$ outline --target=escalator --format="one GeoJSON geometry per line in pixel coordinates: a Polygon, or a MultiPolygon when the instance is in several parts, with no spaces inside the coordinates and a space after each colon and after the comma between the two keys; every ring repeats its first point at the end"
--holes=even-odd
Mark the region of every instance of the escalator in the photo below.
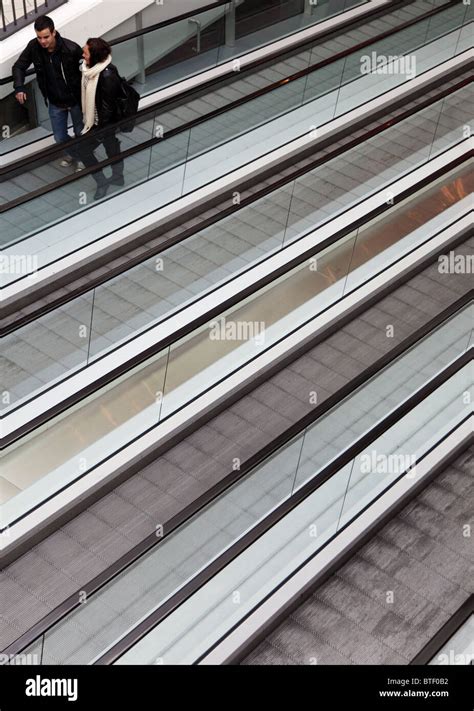
{"type": "MultiPolygon", "coordinates": [[[[412,501],[393,518],[325,582],[310,592],[306,601],[300,605],[252,651],[240,662],[246,665],[298,664],[408,664],[466,600],[472,590],[473,551],[469,539],[459,535],[459,522],[468,518],[473,509],[474,497],[472,474],[474,452],[472,444],[448,466],[412,501]],[[393,600],[387,595],[387,591],[393,591],[393,600]]],[[[465,642],[455,653],[469,657],[469,632],[465,642]]],[[[437,654],[447,654],[442,648],[437,654]]]]}
{"type": "MultiPolygon", "coordinates": [[[[231,300],[214,307],[211,319],[209,313],[191,322],[183,333],[173,319],[167,343],[153,340],[153,354],[139,345],[140,364],[125,361],[118,373],[108,363],[117,362],[119,351],[113,350],[108,361],[98,359],[97,366],[107,372],[107,384],[100,379],[88,383],[85,377],[89,371],[80,371],[7,415],[3,427],[6,450],[3,457],[3,477],[13,488],[9,500],[4,501],[2,527],[18,522],[50,498],[104,470],[110,479],[114,471],[146,451],[148,441],[158,436],[158,431],[179,427],[177,423],[185,422],[190,412],[206,411],[235,388],[244,386],[247,371],[252,374],[259,367],[268,367],[304,340],[306,333],[313,331],[347,309],[381,290],[397,271],[412,268],[433,251],[462,238],[469,229],[470,200],[472,169],[469,159],[421,188],[415,182],[410,196],[389,210],[386,217],[369,220],[355,232],[350,221],[344,233],[322,241],[312,235],[315,245],[298,254],[294,261],[285,260],[279,271],[270,271],[260,282],[250,277],[251,287],[234,294],[231,300]]],[[[26,342],[17,349],[17,361],[23,352],[25,365],[34,355],[26,342]]],[[[33,374],[24,368],[19,372],[21,388],[27,387],[33,374]]],[[[55,367],[55,356],[45,373],[55,367]]]]}
{"type": "MultiPolygon", "coordinates": [[[[49,566],[54,566],[55,591],[46,597],[49,611],[44,620],[5,650],[9,654],[24,650],[42,655],[42,664],[107,663],[123,658],[124,663],[150,663],[151,645],[139,641],[150,633],[157,647],[154,658],[162,656],[159,650],[186,626],[186,652],[180,646],[162,663],[190,663],[208,641],[201,627],[211,624],[191,600],[232,564],[236,555],[249,550],[248,536],[254,541],[277,525],[280,506],[288,512],[301,503],[308,509],[303,516],[295,510],[293,520],[304,533],[307,521],[318,521],[320,544],[333,535],[334,522],[343,527],[353,514],[403,474],[404,469],[358,475],[351,464],[355,453],[368,452],[393,452],[418,452],[436,442],[439,433],[469,420],[469,404],[461,406],[457,394],[472,385],[469,371],[472,360],[472,299],[468,291],[440,313],[440,294],[449,290],[435,263],[309,350],[198,431],[168,451],[6,569],[10,592],[2,616],[15,615],[13,590],[37,572],[36,557],[44,575],[49,566]],[[397,346],[390,342],[374,324],[390,320],[400,334],[397,346]],[[79,581],[88,566],[103,567],[106,556],[110,565],[90,583],[79,581]],[[325,511],[326,501],[336,496],[336,502],[344,501],[344,514],[325,511]],[[406,302],[414,292],[423,308],[407,313],[406,302]],[[315,384],[320,401],[315,409],[307,402],[315,384]],[[75,585],[87,596],[87,605],[80,605],[75,585]],[[234,467],[240,449],[247,454],[238,469],[234,467]],[[314,490],[317,506],[303,504],[314,490]],[[193,611],[189,628],[189,612],[179,612],[181,604],[193,611]],[[165,631],[156,637],[156,624],[165,625],[165,631]],[[222,482],[216,476],[220,470],[228,473],[222,482]],[[428,304],[436,316],[427,320],[428,304]],[[119,558],[110,566],[112,549],[119,558]],[[351,484],[347,489],[346,478],[351,471],[351,484]],[[177,516],[177,502],[183,513],[177,516]]],[[[29,604],[29,615],[40,616],[37,581],[34,595],[18,592],[22,606],[29,604]]],[[[249,577],[252,567],[235,563],[250,585],[268,587],[272,577],[249,577]]],[[[245,595],[245,605],[234,613],[240,617],[255,598],[245,595]]],[[[227,587],[217,582],[218,590],[228,605],[227,587]]],[[[217,616],[231,627],[234,621],[228,612],[217,616]]],[[[282,576],[286,569],[280,562],[269,567],[282,576]]],[[[205,594],[206,605],[217,604],[213,594],[205,594]]],[[[16,634],[13,621],[4,630],[11,636],[16,634]]],[[[294,539],[295,546],[305,541],[300,535],[294,539]]],[[[262,543],[269,557],[273,547],[262,543]]],[[[223,631],[215,623],[215,635],[223,631]]]]}
{"type": "MultiPolygon", "coordinates": [[[[157,341],[166,328],[173,330],[178,316],[183,319],[190,313],[189,324],[198,312],[204,317],[206,302],[214,309],[216,302],[222,303],[226,293],[237,295],[253,273],[262,277],[281,252],[282,258],[302,249],[311,233],[319,227],[319,242],[333,225],[345,225],[346,251],[354,242],[348,225],[359,204],[367,218],[370,214],[369,195],[379,194],[381,207],[372,212],[375,227],[372,236],[357,235],[358,244],[365,239],[372,259],[377,230],[390,230],[403,214],[403,229],[396,228],[391,238],[388,231],[376,250],[382,252],[428,220],[466,198],[470,191],[469,172],[449,182],[415,211],[411,199],[383,223],[375,215],[387,210],[386,197],[389,191],[397,195],[395,176],[410,175],[425,164],[427,158],[439,157],[443,165],[451,149],[458,146],[469,153],[469,142],[459,140],[464,124],[468,121],[470,88],[465,87],[437,97],[436,91],[428,108],[412,107],[416,112],[398,122],[385,122],[384,130],[332,159],[316,160],[316,169],[307,163],[298,178],[268,192],[267,185],[261,198],[254,192],[251,202],[208,228],[166,247],[166,242],[157,254],[43,316],[14,330],[4,338],[4,382],[10,393],[10,401],[3,411],[7,415],[50,391],[75,374],[83,380],[89,368],[101,358],[116,358],[139,338],[157,341]],[[360,166],[362,156],[370,156],[370,166],[363,171],[360,166]],[[80,325],[87,325],[88,338],[83,337],[80,325]]],[[[358,255],[353,255],[351,270],[355,269],[358,255]]],[[[349,263],[339,261],[343,271],[349,263]]],[[[71,392],[79,392],[77,386],[71,386],[71,392]]]]}
{"type": "MultiPolygon", "coordinates": [[[[218,223],[213,247],[222,251],[220,261],[208,264],[220,277],[240,248],[250,262],[257,256],[256,271],[244,270],[239,281],[233,278],[207,293],[209,306],[203,309],[204,298],[197,299],[189,308],[151,329],[146,321],[153,313],[152,291],[145,291],[146,301],[129,315],[134,330],[123,340],[123,326],[110,318],[115,313],[125,313],[123,297],[133,284],[128,275],[104,296],[105,309],[97,292],[79,302],[97,306],[80,315],[74,302],[70,311],[52,312],[43,322],[61,327],[40,331],[36,322],[7,337],[5,387],[13,396],[3,422],[4,462],[2,527],[18,523],[62,494],[101,471],[109,481],[122,466],[130,467],[139,450],[143,454],[158,425],[179,429],[194,408],[194,416],[209,409],[236,387],[243,387],[246,373],[261,363],[267,367],[302,340],[308,324],[329,322],[341,304],[357,305],[365,291],[379,290],[391,273],[427,258],[431,251],[462,237],[469,225],[469,195],[472,190],[468,146],[459,141],[451,147],[451,135],[457,135],[464,122],[457,89],[442,99],[443,116],[437,103],[396,124],[363,145],[366,156],[369,149],[387,176],[387,157],[392,175],[400,175],[400,166],[410,167],[406,175],[388,184],[397,198],[395,206],[386,202],[387,188],[382,188],[372,210],[364,202],[351,204],[354,196],[347,190],[347,178],[339,184],[350,207],[342,210],[338,220],[323,220],[319,230],[304,230],[326,215],[313,173],[302,173],[300,184],[291,184],[292,220],[283,212],[280,219],[287,227],[303,226],[303,238],[294,233],[287,246],[279,233],[261,232],[272,253],[278,243],[287,249],[266,260],[257,259],[263,253],[246,237],[258,211],[246,222],[237,212],[240,240],[218,223]],[[71,349],[67,334],[81,329],[81,324],[88,324],[97,341],[87,340],[87,363],[73,361],[83,352],[71,349]],[[232,338],[210,336],[212,323],[220,326],[227,321],[259,327],[262,331],[232,338]],[[401,153],[381,155],[380,150],[413,126],[418,119],[419,130],[401,153]],[[440,154],[436,156],[427,127],[435,118],[440,154]],[[418,141],[420,157],[432,159],[419,165],[414,161],[414,142],[418,141]],[[108,331],[98,331],[95,319],[101,318],[108,331]]],[[[160,288],[190,283],[190,273],[197,275],[196,292],[201,291],[203,273],[196,272],[197,255],[210,254],[209,246],[196,243],[189,250],[190,271],[182,273],[186,263],[181,252],[174,260],[177,279],[169,268],[160,288]]],[[[346,165],[350,151],[317,169],[322,186],[332,174],[331,202],[340,165],[346,165]]],[[[142,287],[151,271],[147,265],[134,282],[142,287]]],[[[159,290],[155,296],[159,308],[167,307],[159,290]]],[[[353,155],[354,167],[361,160],[359,146],[353,155]]],[[[368,185],[381,179],[369,173],[368,185]]]]}
{"type": "MultiPolygon", "coordinates": [[[[293,78],[289,83],[279,82],[269,88],[283,103],[268,102],[267,90],[255,98],[233,108],[218,109],[218,115],[170,130],[164,139],[154,138],[126,149],[120,156],[125,159],[125,173],[131,172],[125,188],[98,205],[90,202],[93,169],[51,183],[43,177],[47,166],[41,165],[33,170],[31,164],[27,164],[27,173],[5,180],[3,189],[15,193],[1,208],[5,257],[14,260],[19,252],[28,254],[35,267],[33,273],[3,275],[6,306],[15,302],[17,309],[23,298],[37,299],[39,289],[51,288],[65,274],[84,266],[83,260],[110,259],[111,251],[144,241],[152,229],[163,228],[172,212],[188,213],[205,199],[209,202],[238,179],[240,188],[251,175],[258,175],[259,154],[265,153],[261,165],[269,165],[281,146],[283,151],[278,161],[298,143],[313,111],[318,110],[318,122],[329,125],[340,114],[344,115],[362,100],[375,100],[383,86],[387,91],[387,78],[360,76],[359,50],[348,63],[344,58],[293,78]],[[354,91],[354,82],[367,84],[365,93],[354,91]],[[286,113],[291,110],[293,121],[289,129],[286,113]],[[281,115],[272,120],[272,131],[267,124],[270,116],[281,115]],[[256,127],[249,131],[249,119],[256,127]],[[94,217],[91,225],[90,208],[94,217]],[[230,111],[235,120],[230,122],[230,111]]],[[[436,13],[400,31],[405,43],[404,52],[423,44],[418,53],[419,64],[426,71],[451,55],[462,57],[464,45],[468,38],[466,6],[450,3],[448,7],[430,11],[436,13]],[[441,42],[445,48],[443,57],[437,45],[441,42]]],[[[388,39],[399,49],[401,38],[396,32],[380,42],[385,51],[389,51],[388,39]]],[[[403,82],[400,76],[392,76],[389,81],[397,92],[403,82]]],[[[154,116],[148,127],[148,136],[152,136],[157,120],[154,116]]],[[[100,164],[104,167],[117,159],[110,159],[100,164]]]]}
{"type": "MultiPolygon", "coordinates": [[[[142,97],[141,108],[147,108],[163,100],[189,93],[189,89],[207,86],[215,79],[235,72],[234,61],[238,61],[241,70],[254,69],[266,59],[267,66],[282,53],[289,57],[322,35],[343,29],[345,25],[350,26],[355,20],[383,14],[390,3],[378,0],[370,5],[346,0],[324,0],[311,9],[311,13],[299,13],[300,24],[291,26],[291,17],[284,17],[282,3],[271,0],[266,7],[259,6],[253,10],[258,19],[250,35],[238,25],[246,22],[245,17],[239,19],[236,15],[252,14],[250,2],[231,7],[220,1],[200,12],[186,13],[174,19],[143,27],[126,36],[110,39],[115,62],[124,76],[129,80],[136,78],[134,85],[142,97]],[[196,31],[201,35],[212,34],[211,42],[204,36],[200,49],[196,45],[196,31]],[[231,26],[221,26],[226,15],[230,15],[231,26]],[[268,27],[265,34],[259,33],[262,23],[268,27]],[[217,17],[220,27],[217,31],[212,20],[217,17]],[[275,3],[279,6],[279,17],[275,16],[275,3]],[[166,51],[174,45],[176,51],[166,51]]],[[[16,126],[24,121],[21,117],[11,120],[12,107],[21,114],[13,95],[12,77],[0,80],[1,96],[8,95],[1,101],[2,124],[10,126],[12,136],[0,144],[1,166],[7,166],[40,153],[52,145],[51,130],[42,99],[29,83],[30,103],[28,114],[36,113],[40,125],[36,129],[17,135],[19,130],[16,126]]],[[[406,21],[417,16],[416,4],[413,10],[400,8],[406,21]]],[[[433,9],[425,2],[424,11],[433,9]]]]}
{"type": "MultiPolygon", "coordinates": [[[[470,77],[467,71],[457,76],[455,80],[446,80],[442,89],[433,89],[418,99],[413,99],[401,109],[394,109],[365,125],[363,129],[341,138],[335,145],[316,147],[308,157],[292,163],[291,168],[282,168],[248,188],[241,186],[239,204],[230,204],[227,195],[213,208],[188,219],[183,218],[178,228],[172,225],[166,230],[166,225],[150,234],[138,250],[130,246],[114,260],[109,259],[95,270],[91,267],[78,280],[69,272],[67,287],[53,290],[40,300],[35,289],[35,299],[15,299],[11,305],[4,304],[3,317],[0,324],[3,333],[32,318],[37,312],[50,310],[54,304],[58,305],[93,286],[101,283],[133,265],[143,261],[147,255],[155,256],[165,248],[200,232],[214,253],[218,250],[212,229],[203,230],[223,215],[229,215],[241,209],[247,220],[256,219],[259,225],[263,219],[281,222],[273,228],[282,231],[282,242],[291,240],[300,233],[292,208],[291,178],[297,179],[313,165],[319,165],[324,161],[328,162],[328,175],[319,189],[312,188],[317,194],[310,200],[328,203],[336,194],[341,202],[346,192],[352,200],[371,186],[370,182],[372,161],[366,164],[361,174],[358,166],[358,180],[364,180],[363,187],[359,188],[354,178],[345,178],[341,173],[347,170],[347,165],[339,169],[338,164],[344,162],[344,156],[336,160],[339,154],[365,140],[374,145],[373,169],[385,179],[389,176],[388,167],[406,155],[406,162],[401,164],[403,170],[410,165],[410,152],[423,159],[467,137],[458,130],[469,120],[472,90],[469,86],[470,77]],[[410,124],[409,118],[416,110],[420,115],[411,121],[420,124],[419,129],[415,128],[417,138],[405,136],[410,124]],[[392,124],[400,122],[403,118],[407,119],[402,134],[397,131],[386,131],[392,124]],[[272,190],[278,199],[273,203],[262,199],[272,190]],[[369,141],[372,136],[384,130],[387,140],[382,135],[379,140],[369,141]],[[388,146],[389,135],[392,142],[402,143],[403,148],[388,146]],[[262,198],[254,209],[250,206],[258,197],[262,198]],[[426,146],[431,142],[432,148],[428,155],[426,146]],[[456,86],[461,90],[449,97],[456,86]],[[325,183],[331,183],[329,194],[325,183]]],[[[266,252],[271,245],[262,236],[256,245],[266,252]]],[[[356,149],[346,154],[346,159],[354,165],[356,149]]],[[[248,263],[244,245],[237,254],[248,263]]],[[[144,272],[137,269],[136,276],[149,281],[144,272]]],[[[30,278],[26,280],[31,289],[34,280],[30,278]]],[[[321,212],[314,217],[324,218],[326,213],[321,212]]],[[[54,275],[45,284],[50,290],[50,283],[54,275]]],[[[239,238],[239,232],[234,230],[235,238],[239,238]]],[[[332,211],[338,204],[327,208],[332,211]]],[[[193,238],[199,242],[199,235],[193,238]]],[[[231,216],[229,230],[233,221],[231,216]]]]}

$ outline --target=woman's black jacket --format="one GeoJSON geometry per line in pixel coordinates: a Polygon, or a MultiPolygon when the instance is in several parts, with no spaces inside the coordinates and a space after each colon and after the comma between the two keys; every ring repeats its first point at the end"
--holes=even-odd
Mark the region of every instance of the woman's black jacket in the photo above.
{"type": "Polygon", "coordinates": [[[99,129],[120,119],[117,102],[118,98],[123,96],[123,92],[121,80],[117,69],[114,64],[110,64],[100,73],[97,86],[96,97],[96,106],[98,114],[98,125],[99,129]]]}

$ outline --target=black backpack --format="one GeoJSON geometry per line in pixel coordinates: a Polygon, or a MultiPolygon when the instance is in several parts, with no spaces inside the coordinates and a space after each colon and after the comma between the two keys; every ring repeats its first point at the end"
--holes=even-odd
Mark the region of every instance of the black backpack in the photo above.
{"type": "Polygon", "coordinates": [[[136,90],[129,84],[125,78],[120,77],[122,88],[122,96],[117,97],[117,111],[119,120],[128,119],[131,119],[120,126],[120,131],[125,132],[130,132],[134,129],[136,121],[136,116],[138,109],[140,98],[140,96],[136,90]]]}

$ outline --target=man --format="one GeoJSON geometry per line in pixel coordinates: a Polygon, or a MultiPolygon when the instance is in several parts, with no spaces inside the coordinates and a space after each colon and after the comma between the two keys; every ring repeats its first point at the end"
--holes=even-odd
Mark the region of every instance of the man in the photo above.
{"type": "MultiPolygon", "coordinates": [[[[12,68],[14,88],[17,101],[23,105],[27,99],[25,84],[26,70],[33,64],[40,90],[48,106],[55,143],[62,143],[70,139],[68,132],[68,120],[71,116],[75,136],[79,136],[83,128],[81,101],[81,79],[80,62],[82,58],[82,50],[79,45],[72,41],[61,37],[55,29],[53,20],[47,16],[40,16],[35,23],[36,39],[31,40],[12,68]]],[[[75,165],[77,171],[82,168],[76,150],[70,148],[69,156],[60,161],[61,166],[75,165]]]]}

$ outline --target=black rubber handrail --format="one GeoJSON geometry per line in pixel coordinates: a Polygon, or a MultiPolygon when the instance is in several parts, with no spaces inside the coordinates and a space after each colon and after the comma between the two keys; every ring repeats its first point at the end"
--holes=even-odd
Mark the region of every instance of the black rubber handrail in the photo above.
{"type": "MultiPolygon", "coordinates": [[[[48,410],[43,412],[3,438],[1,451],[29,433],[119,377],[169,347],[219,315],[266,286],[300,264],[339,241],[345,236],[376,217],[395,208],[392,204],[383,203],[324,240],[316,246],[305,251],[283,265],[222,302],[165,338],[155,343],[147,349],[142,351],[131,359],[119,365],[100,378],[83,386],[72,395],[48,410]]],[[[472,149],[408,188],[398,196],[400,202],[406,199],[442,176],[465,162],[473,153],[472,149]]],[[[61,382],[65,382],[79,373],[88,369],[88,365],[67,375],[61,382]]],[[[25,406],[24,402],[10,411],[6,416],[25,406]]],[[[108,356],[111,352],[107,352],[93,362],[97,362],[108,356]]],[[[55,386],[48,386],[41,394],[42,396],[55,386]]],[[[214,386],[228,378],[229,374],[220,379],[214,386]]],[[[32,397],[29,402],[35,401],[39,395],[32,397]]],[[[186,406],[198,397],[196,396],[186,403],[186,406]]],[[[184,407],[183,404],[174,414],[184,407]]],[[[367,281],[373,280],[374,274],[367,281]]],[[[116,350],[121,346],[117,346],[112,350],[116,350]]],[[[138,436],[144,436],[145,431],[138,436]]]]}
{"type": "MultiPolygon", "coordinates": [[[[471,83],[472,79],[468,76],[455,84],[420,102],[398,115],[368,130],[362,135],[338,147],[332,151],[293,172],[291,175],[285,176],[261,189],[241,201],[240,205],[232,205],[206,220],[174,237],[147,254],[145,258],[138,256],[131,260],[127,261],[126,268],[120,267],[94,281],[74,290],[62,294],[60,298],[41,310],[41,314],[24,314],[7,328],[0,328],[0,336],[8,335],[43,315],[108,282],[137,265],[148,259],[185,240],[197,232],[229,216],[263,198],[269,194],[325,163],[336,158],[340,155],[410,117],[471,83]]],[[[155,230],[148,233],[148,238],[152,240],[155,230]]]]}
{"type": "MultiPolygon", "coordinates": [[[[283,502],[273,511],[240,539],[233,544],[222,554],[167,600],[97,659],[94,663],[98,665],[113,664],[124,654],[231,562],[312,494],[333,476],[362,452],[373,442],[384,434],[400,420],[465,366],[474,359],[474,347],[465,352],[400,405],[328,465],[318,474],[283,502]]],[[[406,474],[403,473],[382,492],[353,517],[356,518],[406,474]]],[[[325,546],[345,529],[355,519],[351,519],[326,542],[325,546]]],[[[217,641],[206,653],[216,646],[217,641]]],[[[468,414],[465,419],[472,417],[468,414]]]]}
{"type": "MultiPolygon", "coordinates": [[[[279,80],[214,110],[165,133],[163,137],[153,137],[114,156],[106,159],[91,167],[86,168],[79,173],[66,176],[0,206],[0,214],[42,195],[76,181],[87,175],[95,173],[104,168],[181,134],[191,130],[201,124],[275,90],[282,86],[297,80],[362,49],[442,12],[454,5],[462,5],[462,0],[447,0],[446,3],[423,14],[338,53],[325,60],[321,60],[297,72],[283,80],[279,80]]],[[[38,163],[42,164],[46,159],[53,159],[63,154],[64,150],[71,146],[75,147],[91,140],[91,135],[86,134],[63,143],[51,146],[31,158],[26,158],[0,170],[0,176],[17,177],[27,166],[29,171],[38,163]]],[[[130,118],[118,122],[94,132],[94,137],[98,139],[102,136],[118,129],[124,124],[129,123],[130,118]]],[[[139,111],[136,116],[144,119],[156,114],[156,104],[139,111]]],[[[161,110],[177,104],[177,100],[174,98],[157,104],[161,110]]],[[[190,94],[201,93],[206,85],[201,85],[197,90],[193,89],[181,95],[179,103],[190,94]]],[[[249,66],[240,73],[240,77],[246,72],[253,71],[254,67],[249,66]]],[[[327,32],[327,36],[340,32],[341,28],[327,32]]],[[[212,86],[223,79],[220,78],[208,83],[212,86]]],[[[349,25],[360,23],[360,19],[350,21],[349,25]]],[[[259,65],[268,62],[268,58],[257,63],[259,65]]],[[[378,10],[374,15],[382,13],[378,10]]],[[[385,7],[384,14],[388,11],[385,7]]]]}
{"type": "MultiPolygon", "coordinates": [[[[270,442],[258,452],[242,463],[238,471],[232,470],[215,485],[163,525],[163,537],[159,540],[164,540],[180,526],[222,494],[256,467],[271,456],[317,420],[366,383],[380,371],[387,367],[467,306],[473,300],[473,294],[465,294],[390,351],[384,355],[319,405],[270,442]]],[[[156,533],[152,533],[88,583],[80,587],[85,591],[88,599],[159,543],[156,533]]],[[[3,651],[3,653],[11,655],[18,654],[79,606],[80,596],[76,592],[3,651]]],[[[315,344],[313,339],[307,348],[313,348],[315,344]]]]}
{"type": "MultiPolygon", "coordinates": [[[[428,642],[416,656],[410,661],[409,665],[427,665],[463,625],[474,612],[474,594],[471,594],[467,599],[449,619],[428,642]]],[[[473,659],[470,664],[474,663],[473,659]]]]}

